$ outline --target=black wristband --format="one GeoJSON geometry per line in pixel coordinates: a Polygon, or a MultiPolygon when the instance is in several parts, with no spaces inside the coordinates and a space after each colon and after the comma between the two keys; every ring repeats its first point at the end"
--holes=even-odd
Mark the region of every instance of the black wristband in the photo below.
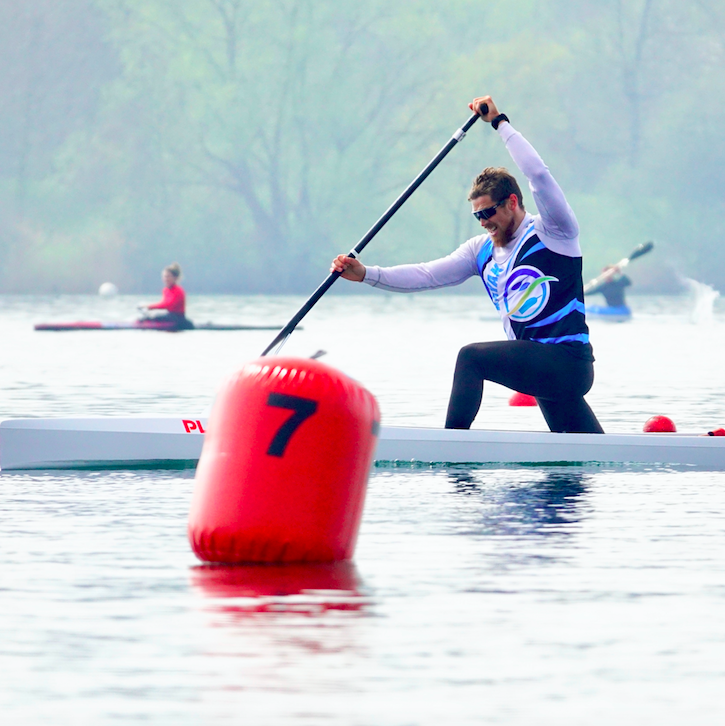
{"type": "Polygon", "coordinates": [[[495,131],[497,130],[499,125],[502,121],[510,122],[509,118],[505,114],[501,113],[493,119],[492,118],[491,125],[495,131]]]}

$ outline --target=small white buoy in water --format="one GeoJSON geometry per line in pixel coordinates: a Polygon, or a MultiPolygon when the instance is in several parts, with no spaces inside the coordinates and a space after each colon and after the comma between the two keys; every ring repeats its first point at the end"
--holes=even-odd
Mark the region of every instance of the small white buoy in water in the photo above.
{"type": "Polygon", "coordinates": [[[118,289],[116,285],[110,282],[105,282],[99,287],[98,294],[103,297],[112,297],[118,294],[118,289]]]}

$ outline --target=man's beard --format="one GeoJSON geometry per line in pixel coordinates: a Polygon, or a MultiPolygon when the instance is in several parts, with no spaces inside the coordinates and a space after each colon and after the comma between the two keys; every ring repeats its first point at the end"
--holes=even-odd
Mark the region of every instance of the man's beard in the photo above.
{"type": "Polygon", "coordinates": [[[504,247],[508,245],[513,238],[514,234],[514,227],[515,221],[513,217],[508,225],[503,231],[499,226],[498,229],[502,231],[503,239],[500,241],[491,234],[491,238],[495,246],[500,247],[504,247]]]}

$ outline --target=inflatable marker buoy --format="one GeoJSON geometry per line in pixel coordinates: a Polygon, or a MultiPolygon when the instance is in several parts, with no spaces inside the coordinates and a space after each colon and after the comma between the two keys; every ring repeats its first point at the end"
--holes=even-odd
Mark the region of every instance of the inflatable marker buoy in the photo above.
{"type": "Polygon", "coordinates": [[[117,295],[119,291],[116,285],[110,282],[104,282],[99,286],[98,294],[102,297],[113,297],[117,295]]]}
{"type": "Polygon", "coordinates": [[[368,475],[373,459],[379,425],[379,410],[374,397],[361,385],[330,366],[309,358],[265,357],[246,364],[226,385],[218,396],[207,423],[207,431],[196,474],[188,530],[191,548],[202,561],[224,563],[273,563],[334,561],[352,558],[362,512],[368,475]]]}
{"type": "Polygon", "coordinates": [[[513,406],[517,407],[522,406],[536,406],[538,405],[535,397],[530,395],[518,392],[516,392],[509,398],[509,406],[513,406]]]}
{"type": "Polygon", "coordinates": [[[674,422],[666,416],[660,415],[656,415],[649,418],[645,423],[643,429],[644,432],[676,432],[676,428],[674,422]]]}

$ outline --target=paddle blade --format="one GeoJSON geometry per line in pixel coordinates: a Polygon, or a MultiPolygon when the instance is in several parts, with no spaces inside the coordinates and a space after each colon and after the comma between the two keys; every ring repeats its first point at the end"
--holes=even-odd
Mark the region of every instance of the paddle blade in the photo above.
{"type": "Polygon", "coordinates": [[[631,254],[630,253],[629,260],[631,261],[649,252],[653,249],[654,244],[652,241],[648,241],[637,246],[631,254]]]}

